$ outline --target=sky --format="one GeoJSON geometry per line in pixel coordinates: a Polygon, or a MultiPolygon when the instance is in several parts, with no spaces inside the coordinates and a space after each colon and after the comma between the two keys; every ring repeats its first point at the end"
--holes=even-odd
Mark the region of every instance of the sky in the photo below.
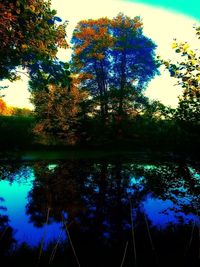
{"type": "Polygon", "coordinates": [[[200,1],[198,0],[126,0],[126,2],[135,3],[140,3],[149,5],[162,8],[167,10],[170,11],[184,14],[188,16],[190,16],[197,19],[198,21],[200,18],[200,14],[199,10],[200,6],[200,1]]]}
{"type": "MultiPolygon", "coordinates": [[[[196,48],[200,47],[198,41],[195,35],[194,24],[199,25],[200,19],[200,0],[113,0],[75,0],[71,1],[63,0],[52,0],[52,8],[56,9],[58,16],[65,20],[69,21],[67,30],[69,43],[76,24],[82,19],[97,18],[106,16],[112,18],[116,16],[120,11],[131,17],[139,16],[142,18],[144,26],[144,34],[152,39],[157,45],[156,54],[165,59],[176,59],[176,55],[172,48],[172,44],[175,37],[179,41],[187,41],[192,47],[196,48]]],[[[182,88],[176,85],[177,81],[169,75],[168,71],[163,68],[161,70],[161,75],[154,78],[150,83],[146,91],[146,95],[151,99],[158,99],[164,104],[176,107],[178,102],[178,97],[182,92],[182,88]]],[[[1,92],[5,95],[4,99],[9,105],[33,108],[29,102],[28,81],[27,77],[24,75],[21,81],[10,83],[6,81],[1,82],[0,85],[9,85],[9,88],[1,92]]],[[[66,51],[61,49],[58,54],[59,59],[66,61],[70,59],[71,50],[69,49],[66,51]]]]}

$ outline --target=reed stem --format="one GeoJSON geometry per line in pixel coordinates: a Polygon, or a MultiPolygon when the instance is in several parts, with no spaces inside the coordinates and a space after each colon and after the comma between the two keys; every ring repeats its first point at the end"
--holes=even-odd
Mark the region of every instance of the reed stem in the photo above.
{"type": "Polygon", "coordinates": [[[132,236],[133,243],[134,255],[134,261],[136,267],[137,265],[137,259],[136,248],[135,235],[133,223],[132,207],[132,203],[130,198],[129,197],[130,207],[130,212],[131,222],[132,236]]]}
{"type": "Polygon", "coordinates": [[[49,264],[51,264],[55,256],[59,243],[60,242],[63,231],[62,229],[61,231],[58,238],[55,246],[52,251],[51,255],[49,259],[49,264]]]}
{"type": "Polygon", "coordinates": [[[67,225],[64,219],[64,218],[63,216],[63,221],[67,234],[67,235],[69,239],[70,244],[73,251],[73,253],[74,255],[78,266],[81,267],[81,266],[78,259],[74,246],[70,235],[69,232],[67,225]]]}
{"type": "Polygon", "coordinates": [[[46,227],[48,223],[49,219],[50,208],[48,207],[46,220],[44,232],[41,242],[40,251],[39,250],[38,264],[40,261],[43,249],[45,239],[46,235],[46,227]]]}
{"type": "Polygon", "coordinates": [[[128,245],[128,241],[127,240],[125,247],[123,256],[122,261],[120,267],[124,267],[123,266],[125,259],[128,245]]]}

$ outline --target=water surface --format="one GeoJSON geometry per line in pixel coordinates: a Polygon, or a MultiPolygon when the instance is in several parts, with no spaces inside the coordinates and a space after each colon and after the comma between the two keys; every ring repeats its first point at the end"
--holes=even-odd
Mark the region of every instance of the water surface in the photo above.
{"type": "Polygon", "coordinates": [[[175,162],[155,163],[139,163],[132,160],[122,160],[118,159],[112,160],[104,158],[92,160],[80,159],[56,161],[41,161],[6,164],[0,165],[0,236],[1,256],[7,258],[10,262],[18,260],[21,264],[25,262],[24,253],[32,258],[32,264],[63,266],[111,266],[168,266],[198,266],[199,260],[199,209],[200,169],[198,163],[175,162]]]}

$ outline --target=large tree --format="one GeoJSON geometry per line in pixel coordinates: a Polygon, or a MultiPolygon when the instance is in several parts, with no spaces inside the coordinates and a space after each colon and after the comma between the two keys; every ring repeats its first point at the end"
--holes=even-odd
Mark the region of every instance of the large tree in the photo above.
{"type": "Polygon", "coordinates": [[[57,60],[56,55],[59,48],[67,48],[68,46],[66,39],[66,22],[62,23],[62,20],[56,16],[56,11],[51,9],[51,0],[6,0],[0,3],[0,80],[6,78],[14,81],[18,76],[19,72],[17,68],[19,66],[26,68],[30,77],[29,87],[32,97],[32,101],[35,107],[35,114],[37,121],[34,131],[39,135],[44,144],[50,142],[74,143],[76,138],[74,132],[76,121],[76,115],[79,108],[77,104],[81,96],[75,86],[70,85],[70,73],[68,69],[69,65],[57,60]]]}
{"type": "Polygon", "coordinates": [[[74,31],[72,39],[73,46],[72,67],[72,72],[80,76],[80,87],[89,91],[94,99],[99,101],[101,114],[103,119],[107,118],[108,113],[114,111],[121,115],[126,112],[127,104],[133,103],[136,98],[136,94],[141,92],[146,86],[149,80],[154,77],[157,69],[154,52],[156,47],[152,40],[143,35],[142,28],[143,28],[141,20],[138,16],[132,19],[120,13],[118,16],[112,19],[102,18],[95,20],[88,20],[80,21],[74,31]],[[114,101],[115,105],[113,106],[114,101]]]}
{"type": "Polygon", "coordinates": [[[61,19],[56,16],[56,11],[51,9],[51,0],[5,0],[0,2],[0,79],[3,79],[7,78],[11,80],[15,79],[17,75],[15,70],[18,65],[30,69],[35,62],[43,61],[46,59],[51,59],[56,57],[58,47],[67,47],[66,36],[66,23],[60,23],[61,19]]]}

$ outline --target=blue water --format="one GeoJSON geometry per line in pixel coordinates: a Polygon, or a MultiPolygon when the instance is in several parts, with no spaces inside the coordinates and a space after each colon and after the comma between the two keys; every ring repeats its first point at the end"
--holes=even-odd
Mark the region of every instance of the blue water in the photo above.
{"type": "MultiPolygon", "coordinates": [[[[32,167],[24,167],[22,166],[20,170],[13,174],[12,175],[12,183],[7,180],[0,180],[0,196],[4,199],[0,206],[6,207],[6,210],[0,211],[1,215],[8,215],[9,221],[9,225],[13,228],[15,233],[14,238],[20,243],[25,242],[32,246],[38,246],[45,234],[45,242],[46,244],[53,240],[57,240],[59,235],[61,231],[61,223],[52,223],[39,228],[33,225],[30,221],[29,217],[26,213],[26,206],[28,203],[28,194],[33,186],[33,182],[35,178],[34,171],[32,167]]],[[[63,232],[63,239],[65,238],[65,234],[63,232]]]]}
{"type": "MultiPolygon", "coordinates": [[[[119,205],[119,213],[121,209],[125,209],[127,212],[121,220],[124,224],[123,229],[127,229],[128,224],[130,229],[129,213],[130,211],[129,200],[133,202],[132,212],[134,216],[134,225],[142,223],[137,218],[137,214],[143,213],[148,220],[150,227],[156,227],[158,231],[162,231],[170,226],[199,225],[198,211],[199,209],[199,201],[197,192],[200,183],[199,169],[191,167],[178,167],[174,165],[170,166],[139,164],[121,164],[119,169],[118,165],[112,163],[108,165],[100,163],[96,164],[90,163],[88,167],[86,163],[73,162],[59,163],[37,163],[33,164],[29,163],[17,166],[16,170],[10,170],[8,166],[2,166],[1,171],[0,190],[1,204],[0,214],[8,216],[8,225],[14,229],[14,238],[19,244],[25,242],[31,246],[37,246],[44,237],[45,245],[52,241],[57,241],[60,235],[63,241],[67,238],[62,226],[62,221],[56,213],[67,214],[67,217],[79,224],[79,230],[86,229],[87,221],[96,220],[100,214],[104,216],[104,229],[102,233],[103,238],[108,239],[112,236],[112,231],[116,230],[112,226],[118,215],[112,215],[112,207],[119,205]],[[42,214],[40,209],[46,202],[48,198],[52,206],[52,210],[50,209],[48,225],[46,222],[47,207],[42,214]],[[116,197],[121,189],[120,201],[116,197]],[[99,203],[103,203],[102,209],[99,209],[99,203]],[[44,216],[41,224],[41,216],[44,216]],[[38,222],[37,214],[40,217],[38,222]],[[82,164],[79,170],[79,164],[82,164]],[[162,186],[158,183],[162,182],[162,186]]],[[[91,229],[87,230],[89,235],[91,229]]]]}

